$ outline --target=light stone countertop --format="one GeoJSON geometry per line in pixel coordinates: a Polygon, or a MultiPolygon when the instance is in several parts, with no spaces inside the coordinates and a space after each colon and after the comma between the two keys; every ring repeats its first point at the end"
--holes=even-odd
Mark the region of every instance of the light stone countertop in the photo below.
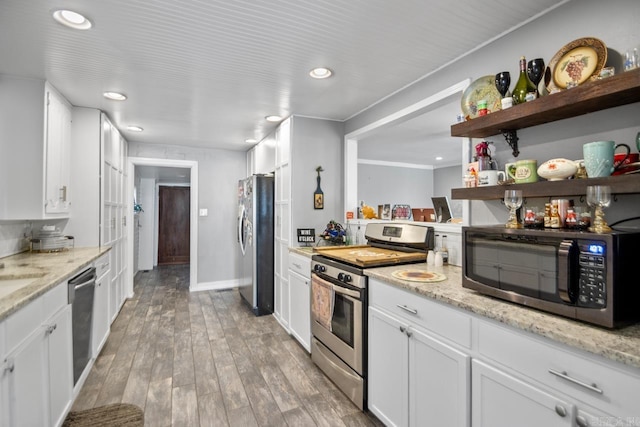
{"type": "Polygon", "coordinates": [[[298,254],[306,257],[311,258],[314,252],[314,247],[312,246],[308,246],[310,247],[289,247],[289,252],[298,254]]]}
{"type": "Polygon", "coordinates": [[[620,329],[610,330],[586,324],[493,298],[462,287],[462,271],[460,267],[451,266],[435,267],[422,263],[398,266],[384,267],[364,270],[366,275],[422,296],[442,302],[500,322],[513,327],[539,335],[575,348],[580,349],[635,368],[640,368],[640,323],[620,329]],[[403,281],[392,276],[394,270],[416,269],[444,273],[447,277],[446,281],[431,283],[403,281]]]}
{"type": "Polygon", "coordinates": [[[74,248],[67,251],[48,253],[37,253],[25,252],[0,259],[0,263],[4,263],[4,268],[0,268],[0,289],[3,281],[8,282],[13,279],[35,279],[27,284],[4,296],[0,297],[0,322],[7,317],[57,285],[78,273],[96,259],[111,249],[110,247],[90,247],[86,248],[74,248]]]}

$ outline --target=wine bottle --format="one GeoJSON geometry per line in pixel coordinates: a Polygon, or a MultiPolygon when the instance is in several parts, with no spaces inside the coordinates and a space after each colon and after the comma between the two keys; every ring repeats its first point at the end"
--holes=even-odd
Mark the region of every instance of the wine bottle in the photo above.
{"type": "Polygon", "coordinates": [[[523,103],[527,100],[527,93],[533,93],[533,97],[535,98],[536,89],[534,84],[529,80],[526,70],[526,60],[523,55],[520,59],[520,71],[518,80],[515,87],[513,91],[513,100],[514,104],[518,104],[523,103]]]}

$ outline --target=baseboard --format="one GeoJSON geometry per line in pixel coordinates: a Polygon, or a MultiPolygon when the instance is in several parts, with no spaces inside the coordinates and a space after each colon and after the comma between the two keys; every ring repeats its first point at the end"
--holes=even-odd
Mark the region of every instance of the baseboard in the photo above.
{"type": "Polygon", "coordinates": [[[191,292],[203,291],[214,290],[220,290],[236,288],[240,285],[240,280],[236,279],[232,280],[227,280],[211,282],[201,282],[194,286],[191,286],[189,290],[191,292]]]}

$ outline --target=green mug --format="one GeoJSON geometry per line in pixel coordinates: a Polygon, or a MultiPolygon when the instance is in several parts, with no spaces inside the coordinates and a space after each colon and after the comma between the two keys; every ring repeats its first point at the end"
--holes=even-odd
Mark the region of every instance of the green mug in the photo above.
{"type": "Polygon", "coordinates": [[[515,171],[514,176],[515,183],[533,183],[538,181],[537,168],[537,160],[533,159],[528,159],[524,160],[520,160],[516,161],[515,166],[515,171]]]}

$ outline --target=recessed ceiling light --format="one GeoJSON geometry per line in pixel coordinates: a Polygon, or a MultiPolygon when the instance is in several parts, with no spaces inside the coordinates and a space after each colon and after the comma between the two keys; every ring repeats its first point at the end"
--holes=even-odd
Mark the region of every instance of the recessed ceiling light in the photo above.
{"type": "Polygon", "coordinates": [[[92,23],[87,18],[80,14],[76,12],[68,10],[57,10],[53,12],[53,18],[58,22],[70,28],[74,29],[83,30],[87,30],[92,27],[92,23]]]}
{"type": "Polygon", "coordinates": [[[250,138],[245,140],[246,143],[251,144],[257,143],[257,140],[252,138],[250,138]]]}
{"type": "Polygon", "coordinates": [[[434,160],[439,160],[437,161],[442,160],[443,160],[443,157],[439,156],[438,156],[434,158],[436,159],[434,160]]]}
{"type": "Polygon", "coordinates": [[[328,68],[324,67],[319,67],[312,69],[309,73],[310,76],[317,79],[324,79],[329,77],[332,75],[332,71],[328,68]]]}
{"type": "Polygon", "coordinates": [[[122,101],[127,99],[127,96],[121,93],[108,91],[109,92],[104,92],[103,95],[104,97],[111,100],[122,101]]]}
{"type": "Polygon", "coordinates": [[[142,127],[133,125],[128,125],[126,129],[133,132],[142,132],[144,129],[142,127]]]}
{"type": "Polygon", "coordinates": [[[270,122],[278,122],[282,121],[282,117],[277,115],[268,115],[270,116],[266,116],[265,119],[270,122]]]}

